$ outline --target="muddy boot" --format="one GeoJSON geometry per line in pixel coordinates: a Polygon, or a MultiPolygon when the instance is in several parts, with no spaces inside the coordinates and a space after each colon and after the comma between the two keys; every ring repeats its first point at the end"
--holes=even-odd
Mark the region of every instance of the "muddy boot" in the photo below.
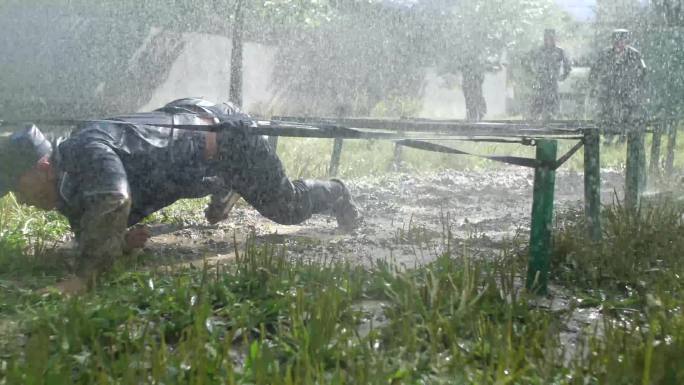
{"type": "Polygon", "coordinates": [[[213,194],[209,204],[205,210],[205,217],[208,222],[213,225],[228,218],[229,213],[240,198],[239,194],[231,190],[227,193],[221,193],[213,194]]]}
{"type": "Polygon", "coordinates": [[[349,191],[343,183],[336,178],[326,182],[320,181],[307,181],[306,184],[309,189],[313,213],[330,213],[335,216],[339,227],[344,230],[350,231],[358,227],[360,223],[360,217],[359,212],[353,200],[349,191]]]}
{"type": "Polygon", "coordinates": [[[332,209],[340,228],[348,230],[352,230],[356,228],[360,225],[360,220],[361,220],[358,208],[353,200],[349,191],[341,180],[333,179],[330,181],[337,184],[341,187],[341,194],[338,199],[334,203],[332,209]]]}

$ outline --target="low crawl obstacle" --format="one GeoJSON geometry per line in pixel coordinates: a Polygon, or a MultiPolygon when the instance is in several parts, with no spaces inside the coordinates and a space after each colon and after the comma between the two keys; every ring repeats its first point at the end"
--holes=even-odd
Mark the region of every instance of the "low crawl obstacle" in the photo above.
{"type": "MultiPolygon", "coordinates": [[[[588,239],[594,242],[600,241],[602,235],[600,216],[601,201],[600,148],[601,130],[591,121],[566,120],[562,121],[530,122],[514,120],[479,122],[419,120],[401,120],[354,118],[319,118],[279,117],[271,121],[259,123],[259,134],[276,136],[327,137],[335,139],[329,170],[330,177],[337,174],[344,139],[386,139],[395,141],[395,162],[401,154],[401,147],[409,147],[429,151],[461,155],[472,155],[496,161],[535,169],[531,218],[528,271],[525,285],[529,290],[542,295],[547,293],[551,253],[551,245],[554,204],[555,170],[573,156],[580,148],[584,147],[584,210],[588,225],[588,239]],[[447,140],[508,143],[536,146],[536,157],[532,159],[509,156],[495,156],[474,154],[435,142],[443,143],[447,140]],[[577,144],[567,153],[558,158],[558,140],[578,140],[577,144]],[[293,127],[303,127],[301,132],[286,132],[293,127]],[[305,131],[316,126],[322,131],[305,131]]],[[[659,129],[664,121],[645,122],[641,129],[627,134],[627,153],[625,187],[625,205],[636,210],[645,185],[646,175],[644,139],[647,126],[654,127],[651,167],[657,167],[660,155],[659,129]]],[[[666,163],[671,168],[675,141],[671,138],[666,163]]],[[[673,127],[670,133],[670,139],[676,131],[673,127]]]]}
{"type": "MultiPolygon", "coordinates": [[[[459,155],[469,155],[523,167],[534,167],[534,180],[528,267],[526,287],[537,294],[546,294],[550,266],[555,182],[555,170],[574,155],[580,148],[584,147],[584,207],[588,225],[588,238],[595,242],[601,240],[600,203],[600,142],[601,130],[592,121],[564,120],[536,122],[509,120],[478,122],[408,119],[326,118],[278,117],[271,120],[260,120],[250,129],[252,134],[268,136],[270,144],[275,151],[279,136],[335,139],[328,173],[333,177],[338,173],[344,139],[364,139],[389,140],[395,143],[395,159],[400,157],[402,147],[459,155]],[[535,159],[511,156],[499,156],[475,154],[442,144],[451,141],[514,143],[536,147],[535,159]],[[557,153],[559,140],[572,140],[578,142],[567,153],[558,158],[557,153]]],[[[665,165],[666,172],[672,172],[677,119],[644,122],[638,131],[629,132],[627,136],[628,146],[626,166],[625,193],[626,207],[637,208],[645,183],[646,174],[644,140],[647,127],[653,127],[654,138],[651,153],[651,169],[658,169],[660,162],[660,140],[664,127],[668,127],[669,144],[665,165]]],[[[213,125],[170,125],[170,128],[212,131],[222,130],[221,124],[213,125]]],[[[76,120],[39,120],[32,122],[52,126],[73,126],[80,122],[76,120]]],[[[0,121],[0,131],[9,124],[0,121]]]]}

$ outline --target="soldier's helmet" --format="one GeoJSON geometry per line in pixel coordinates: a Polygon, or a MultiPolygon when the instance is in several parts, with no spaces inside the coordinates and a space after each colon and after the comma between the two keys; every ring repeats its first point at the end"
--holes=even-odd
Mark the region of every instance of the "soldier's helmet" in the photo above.
{"type": "Polygon", "coordinates": [[[21,176],[35,166],[36,162],[45,156],[52,153],[52,146],[50,142],[36,126],[32,124],[28,124],[23,129],[19,130],[8,136],[0,137],[0,197],[15,189],[18,181],[21,176]]]}

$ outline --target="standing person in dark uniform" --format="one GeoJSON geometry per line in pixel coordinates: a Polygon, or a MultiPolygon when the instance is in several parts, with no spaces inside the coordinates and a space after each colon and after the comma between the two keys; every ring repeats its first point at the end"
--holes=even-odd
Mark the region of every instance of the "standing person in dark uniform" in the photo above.
{"type": "Polygon", "coordinates": [[[483,95],[483,84],[485,76],[485,70],[484,66],[473,62],[469,62],[461,68],[462,80],[462,86],[466,107],[467,121],[481,121],[487,112],[487,108],[486,101],[483,95]]]}
{"type": "Polygon", "coordinates": [[[572,66],[564,50],[556,45],[556,32],[552,29],[548,29],[544,31],[544,45],[530,54],[530,58],[528,66],[532,72],[534,77],[533,89],[534,93],[531,109],[531,115],[533,119],[539,119],[548,120],[557,116],[560,109],[560,100],[558,83],[565,80],[571,72],[572,66]]]}
{"type": "Polygon", "coordinates": [[[629,44],[629,31],[622,29],[614,30],[612,35],[613,45],[600,53],[590,72],[589,79],[589,85],[592,89],[592,94],[596,95],[599,108],[598,120],[601,126],[605,130],[606,142],[611,143],[615,133],[623,140],[626,133],[635,129],[643,113],[641,107],[646,70],[646,66],[639,51],[629,44]]]}
{"type": "Polygon", "coordinates": [[[589,78],[590,86],[595,88],[591,92],[598,95],[599,110],[598,120],[599,127],[603,129],[606,137],[606,144],[610,144],[615,134],[619,135],[621,142],[625,137],[627,141],[627,154],[625,180],[625,206],[631,209],[636,209],[639,204],[641,192],[646,183],[645,128],[642,105],[643,93],[647,68],[639,51],[629,45],[629,31],[622,29],[614,30],[612,36],[613,46],[602,51],[591,69],[589,78]]]}
{"type": "Polygon", "coordinates": [[[89,279],[107,269],[115,259],[125,252],[143,246],[151,234],[145,229],[132,227],[148,215],[183,198],[194,198],[212,195],[212,202],[206,210],[207,220],[215,222],[226,218],[227,212],[223,198],[231,191],[236,192],[266,217],[281,224],[299,224],[316,213],[330,212],[335,215],[339,226],[350,230],[358,224],[358,212],[347,189],[341,181],[291,180],[285,174],[281,162],[264,137],[249,133],[254,124],[250,117],[229,104],[217,104],[199,99],[180,99],[156,111],[87,122],[62,141],[51,144],[35,126],[29,126],[0,142],[0,196],[12,190],[21,202],[47,210],[57,209],[67,217],[78,243],[77,275],[89,279]],[[221,130],[217,132],[176,129],[173,125],[212,125],[221,124],[221,130]]]}

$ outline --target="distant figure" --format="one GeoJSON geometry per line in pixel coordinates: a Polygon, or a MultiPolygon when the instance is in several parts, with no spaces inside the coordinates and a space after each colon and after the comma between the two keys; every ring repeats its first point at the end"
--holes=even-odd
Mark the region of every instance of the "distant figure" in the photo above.
{"type": "Polygon", "coordinates": [[[641,116],[641,102],[646,72],[646,66],[639,51],[629,45],[629,31],[622,29],[616,29],[612,35],[613,45],[600,53],[590,72],[589,79],[589,85],[592,89],[592,93],[597,96],[599,107],[598,120],[605,131],[607,145],[611,142],[615,133],[618,133],[622,141],[627,131],[635,129],[635,125],[641,116]]]}
{"type": "Polygon", "coordinates": [[[559,112],[560,102],[558,82],[565,80],[569,75],[572,69],[571,63],[563,49],[556,45],[556,33],[554,29],[546,29],[544,32],[544,45],[538,49],[531,52],[528,67],[535,77],[533,85],[534,94],[531,109],[531,118],[536,119],[548,120],[557,116],[559,112]]]}
{"type": "Polygon", "coordinates": [[[487,108],[486,101],[483,95],[483,85],[485,74],[485,69],[483,65],[479,65],[471,62],[465,65],[461,68],[462,78],[462,87],[466,105],[467,121],[481,121],[487,112],[487,108]]]}

